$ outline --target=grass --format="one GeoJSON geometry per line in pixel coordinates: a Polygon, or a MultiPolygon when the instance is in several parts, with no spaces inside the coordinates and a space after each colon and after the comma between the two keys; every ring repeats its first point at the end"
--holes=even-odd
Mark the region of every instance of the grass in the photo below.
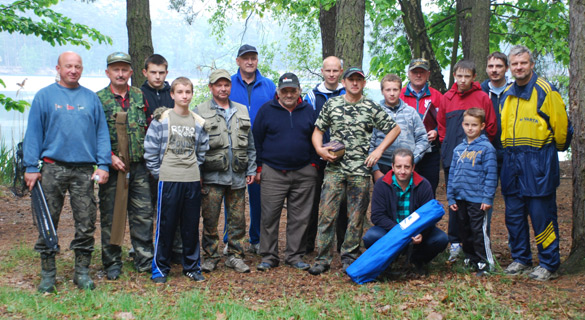
{"type": "Polygon", "coordinates": [[[14,153],[12,149],[8,147],[3,138],[0,142],[0,185],[8,185],[13,182],[14,162],[14,153]]]}

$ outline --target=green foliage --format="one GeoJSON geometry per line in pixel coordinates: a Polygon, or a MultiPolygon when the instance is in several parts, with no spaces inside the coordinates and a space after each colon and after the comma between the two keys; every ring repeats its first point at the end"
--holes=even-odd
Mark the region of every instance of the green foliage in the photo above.
{"type": "Polygon", "coordinates": [[[14,153],[12,149],[8,148],[3,138],[0,142],[0,185],[8,185],[12,183],[14,170],[14,153]]]}

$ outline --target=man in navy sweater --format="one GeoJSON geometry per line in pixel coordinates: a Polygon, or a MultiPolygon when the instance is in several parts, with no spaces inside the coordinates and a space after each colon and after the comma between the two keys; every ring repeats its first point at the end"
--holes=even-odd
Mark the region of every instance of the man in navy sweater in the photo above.
{"type": "Polygon", "coordinates": [[[311,267],[302,260],[305,250],[305,233],[310,217],[318,173],[316,166],[318,159],[311,141],[316,115],[312,107],[300,98],[301,90],[297,76],[291,73],[285,73],[280,78],[276,96],[261,107],[256,115],[252,128],[256,149],[258,170],[255,179],[256,183],[262,183],[261,194],[261,204],[260,253],[263,261],[256,268],[262,272],[279,265],[278,246],[279,223],[284,201],[287,200],[287,221],[285,263],[295,268],[305,270],[311,267]]]}

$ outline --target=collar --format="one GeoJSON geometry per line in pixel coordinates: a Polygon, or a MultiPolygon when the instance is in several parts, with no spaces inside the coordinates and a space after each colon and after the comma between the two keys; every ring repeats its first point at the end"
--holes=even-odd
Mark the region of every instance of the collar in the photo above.
{"type": "Polygon", "coordinates": [[[110,92],[114,95],[115,98],[116,96],[124,98],[128,96],[130,90],[130,86],[128,84],[127,86],[127,90],[125,95],[123,96],[120,95],[115,93],[113,90],[111,83],[109,85],[110,92]]]}
{"type": "Polygon", "coordinates": [[[406,189],[407,190],[403,190],[399,183],[397,181],[395,175],[392,175],[392,182],[393,186],[397,187],[400,191],[405,193],[410,191],[412,186],[413,186],[413,177],[412,174],[408,185],[406,189]]]}

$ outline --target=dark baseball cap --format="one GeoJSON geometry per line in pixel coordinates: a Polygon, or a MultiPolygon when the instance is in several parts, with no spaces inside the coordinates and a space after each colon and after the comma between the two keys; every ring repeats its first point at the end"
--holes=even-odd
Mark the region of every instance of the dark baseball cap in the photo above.
{"type": "Polygon", "coordinates": [[[365,75],[362,69],[358,67],[350,67],[345,71],[343,75],[343,79],[345,79],[349,77],[354,74],[358,74],[365,78],[365,75]]]}
{"type": "Polygon", "coordinates": [[[410,71],[417,68],[421,68],[428,71],[429,69],[430,71],[430,64],[428,60],[420,58],[416,59],[412,59],[409,65],[408,71],[410,71]]]}
{"type": "Polygon", "coordinates": [[[247,53],[252,52],[258,54],[258,52],[255,47],[247,44],[245,44],[241,46],[238,51],[237,57],[239,57],[247,53]]]}
{"type": "Polygon", "coordinates": [[[296,88],[300,88],[300,84],[298,78],[295,74],[291,73],[285,73],[280,77],[278,85],[278,89],[286,88],[287,87],[296,88]]]}
{"type": "Polygon", "coordinates": [[[107,65],[109,65],[118,62],[124,62],[131,65],[131,57],[127,53],[121,52],[114,52],[107,57],[107,65]]]}

